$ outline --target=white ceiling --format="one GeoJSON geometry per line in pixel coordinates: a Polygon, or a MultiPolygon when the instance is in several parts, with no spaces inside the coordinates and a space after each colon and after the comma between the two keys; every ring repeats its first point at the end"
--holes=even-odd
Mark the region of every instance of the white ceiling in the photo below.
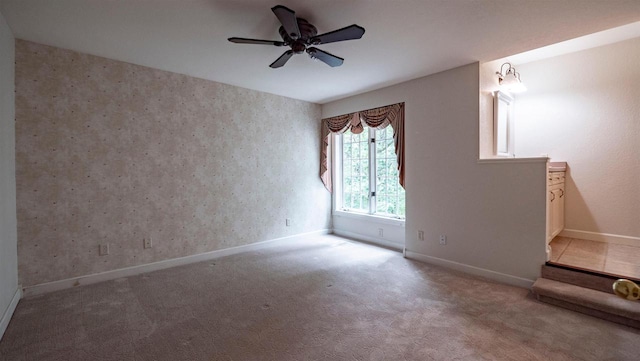
{"type": "Polygon", "coordinates": [[[0,9],[17,38],[239,86],[317,103],[323,103],[478,61],[490,61],[640,20],[640,0],[348,0],[54,0],[0,0],[0,9]],[[228,43],[226,39],[231,36],[280,40],[278,33],[279,22],[269,8],[277,4],[285,5],[313,24],[323,33],[355,23],[364,27],[366,32],[361,40],[327,44],[317,47],[346,59],[342,67],[331,68],[323,63],[311,61],[306,55],[296,55],[281,69],[272,69],[267,66],[286,50],[280,47],[228,43]]]}

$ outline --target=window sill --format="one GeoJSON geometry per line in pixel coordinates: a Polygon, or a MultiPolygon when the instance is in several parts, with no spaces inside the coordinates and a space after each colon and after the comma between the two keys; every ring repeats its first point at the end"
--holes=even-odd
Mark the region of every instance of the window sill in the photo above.
{"type": "Polygon", "coordinates": [[[352,212],[348,212],[339,210],[333,210],[333,216],[356,219],[363,221],[376,222],[374,223],[393,225],[403,227],[405,226],[405,219],[399,219],[380,216],[368,214],[364,214],[352,212]]]}

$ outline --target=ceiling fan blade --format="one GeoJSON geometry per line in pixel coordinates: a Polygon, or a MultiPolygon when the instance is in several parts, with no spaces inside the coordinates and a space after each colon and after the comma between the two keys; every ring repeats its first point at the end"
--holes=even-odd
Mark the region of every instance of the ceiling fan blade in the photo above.
{"type": "Polygon", "coordinates": [[[278,41],[264,40],[256,39],[252,39],[235,37],[232,37],[227,40],[233,43],[246,44],[256,44],[267,45],[284,46],[285,44],[284,42],[278,41]]]}
{"type": "Polygon", "coordinates": [[[307,52],[312,59],[317,59],[323,62],[332,67],[336,67],[343,64],[344,59],[336,56],[327,52],[321,50],[314,47],[307,48],[307,52]]]}
{"type": "Polygon", "coordinates": [[[284,53],[275,61],[271,64],[270,65],[271,68],[278,68],[283,66],[294,54],[293,50],[289,50],[284,53]]]}
{"type": "Polygon", "coordinates": [[[323,44],[341,41],[357,39],[361,38],[365,32],[364,28],[355,24],[336,30],[316,36],[310,39],[311,43],[315,45],[323,44]]]}
{"type": "Polygon", "coordinates": [[[294,11],[286,7],[281,5],[277,5],[271,9],[274,13],[281,23],[283,27],[290,37],[294,40],[300,38],[301,34],[298,26],[298,22],[294,11]]]}

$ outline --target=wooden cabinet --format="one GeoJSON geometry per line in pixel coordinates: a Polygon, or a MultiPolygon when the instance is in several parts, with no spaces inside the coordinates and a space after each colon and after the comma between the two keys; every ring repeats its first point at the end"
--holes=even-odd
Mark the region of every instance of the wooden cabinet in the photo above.
{"type": "Polygon", "coordinates": [[[547,244],[564,229],[564,202],[566,193],[565,190],[565,172],[549,172],[548,179],[547,222],[547,244]]]}

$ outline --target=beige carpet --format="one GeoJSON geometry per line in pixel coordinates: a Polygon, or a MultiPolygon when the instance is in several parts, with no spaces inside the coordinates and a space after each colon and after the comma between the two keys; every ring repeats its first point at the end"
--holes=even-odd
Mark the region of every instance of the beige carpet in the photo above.
{"type": "Polygon", "coordinates": [[[22,300],[0,344],[0,360],[25,360],[339,360],[638,360],[640,331],[534,301],[527,290],[488,282],[403,258],[399,253],[330,236],[317,236],[303,243],[286,243],[264,250],[45,295],[22,300]]]}

